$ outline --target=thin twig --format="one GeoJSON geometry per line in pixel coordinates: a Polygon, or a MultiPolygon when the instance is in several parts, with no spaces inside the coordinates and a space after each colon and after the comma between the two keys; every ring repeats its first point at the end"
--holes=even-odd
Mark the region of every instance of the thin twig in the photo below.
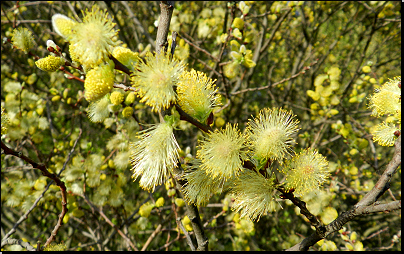
{"type": "Polygon", "coordinates": [[[80,194],[79,196],[81,196],[86,202],[86,203],[90,205],[92,209],[100,214],[110,226],[114,228],[122,237],[132,248],[133,250],[138,251],[138,250],[134,244],[116,225],[103,213],[102,208],[100,209],[91,202],[84,194],[80,194]]]}
{"type": "Polygon", "coordinates": [[[252,91],[256,91],[268,89],[268,88],[273,87],[290,80],[296,78],[300,75],[305,73],[305,71],[310,69],[311,67],[317,63],[317,60],[316,60],[312,63],[311,63],[309,67],[303,67],[303,69],[299,72],[294,75],[291,76],[291,77],[283,79],[281,81],[261,87],[254,88],[250,88],[242,90],[236,92],[232,92],[231,95],[235,95],[238,94],[252,91]]]}

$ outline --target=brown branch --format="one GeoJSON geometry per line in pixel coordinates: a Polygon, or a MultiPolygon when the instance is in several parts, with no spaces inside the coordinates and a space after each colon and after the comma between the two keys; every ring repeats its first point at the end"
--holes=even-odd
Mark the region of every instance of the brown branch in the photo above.
{"type": "Polygon", "coordinates": [[[82,79],[73,75],[73,74],[68,71],[62,66],[58,69],[62,71],[70,77],[67,77],[67,79],[74,79],[79,81],[83,83],[86,81],[82,79]]]}
{"type": "Polygon", "coordinates": [[[194,125],[206,133],[211,132],[214,130],[209,126],[201,123],[189,115],[185,112],[176,104],[175,106],[180,115],[180,120],[184,120],[194,125]]]}
{"type": "Polygon", "coordinates": [[[142,248],[141,251],[146,251],[147,248],[151,242],[160,231],[161,233],[162,225],[163,224],[159,224],[157,227],[149,237],[142,248]]]}
{"type": "Polygon", "coordinates": [[[186,38],[185,37],[191,38],[190,37],[190,36],[185,33],[181,33],[184,35],[182,37],[180,33],[179,35],[185,42],[193,47],[199,51],[203,52],[204,53],[211,58],[216,62],[219,62],[219,59],[215,57],[210,53],[204,49],[195,44],[186,38]]]}
{"type": "Polygon", "coordinates": [[[280,187],[276,189],[282,193],[280,197],[283,199],[287,199],[291,201],[294,205],[300,208],[300,212],[310,221],[311,225],[315,227],[316,231],[319,235],[323,235],[325,231],[324,225],[319,221],[317,217],[312,214],[307,208],[305,202],[299,199],[294,196],[293,191],[287,191],[280,187]]]}
{"type": "MultiPolygon", "coordinates": [[[[201,219],[200,218],[198,208],[193,204],[188,204],[188,202],[185,202],[186,205],[187,215],[191,222],[193,230],[195,234],[198,245],[197,250],[200,251],[207,251],[208,249],[208,245],[209,241],[205,234],[201,219]]],[[[180,191],[185,184],[185,181],[181,180],[178,180],[175,176],[174,178],[176,182],[177,187],[180,191]]]]}
{"type": "Polygon", "coordinates": [[[114,84],[113,87],[115,88],[119,88],[124,90],[125,92],[131,90],[129,91],[137,92],[137,89],[136,88],[127,86],[123,84],[114,84]]]}
{"type": "MultiPolygon", "coordinates": [[[[181,217],[179,216],[178,215],[175,203],[176,202],[172,201],[172,208],[171,208],[174,213],[176,220],[177,225],[180,230],[178,230],[178,233],[176,238],[177,240],[180,239],[181,234],[181,230],[184,233],[187,244],[189,245],[192,251],[195,251],[195,248],[194,243],[193,243],[189,233],[188,232],[181,221],[181,217]]],[[[180,176],[184,172],[180,170],[182,170],[182,168],[178,170],[180,176]]]]}
{"type": "Polygon", "coordinates": [[[190,246],[191,250],[191,251],[195,251],[195,247],[188,232],[185,228],[182,222],[181,221],[181,217],[178,217],[176,220],[177,225],[179,228],[184,234],[185,235],[188,246],[190,246]]]}
{"type": "Polygon", "coordinates": [[[109,58],[114,61],[115,66],[114,68],[123,72],[130,76],[131,76],[132,72],[124,65],[114,57],[111,55],[109,55],[109,58]]]}
{"type": "Polygon", "coordinates": [[[2,250],[6,245],[18,245],[24,248],[28,251],[36,251],[34,250],[36,249],[27,242],[22,241],[24,240],[18,239],[6,238],[8,239],[2,240],[1,245],[2,250]]]}
{"type": "Polygon", "coordinates": [[[174,7],[173,8],[174,2],[175,1],[161,1],[160,5],[161,11],[158,27],[156,41],[156,50],[157,56],[160,55],[161,50],[164,46],[164,51],[166,52],[167,47],[168,43],[167,41],[167,37],[169,30],[169,28],[174,7]]]}
{"type": "MultiPolygon", "coordinates": [[[[44,195],[48,189],[50,185],[54,182],[60,187],[62,195],[62,211],[60,215],[57,223],[55,227],[50,236],[43,247],[48,246],[54,239],[58,231],[62,225],[63,219],[68,210],[67,207],[67,201],[66,188],[63,182],[58,179],[66,167],[69,160],[77,145],[79,139],[80,139],[82,132],[81,128],[79,134],[75,141],[71,150],[68,155],[66,160],[62,168],[57,175],[51,174],[53,176],[51,177],[48,176],[49,173],[43,163],[42,164],[45,170],[45,175],[43,171],[42,174],[46,176],[53,180],[48,184],[43,192],[37,199],[31,207],[15,224],[12,229],[6,235],[3,239],[3,241],[16,231],[16,229],[21,222],[27,219],[28,215],[36,206],[39,201],[44,195]]],[[[16,156],[25,160],[25,158],[30,160],[26,162],[28,162],[35,168],[31,162],[36,163],[21,153],[8,148],[2,141],[1,146],[5,153],[9,152],[13,153],[12,155],[16,156]]]]}
{"type": "MultiPolygon", "coordinates": [[[[197,249],[199,251],[207,251],[208,249],[208,245],[209,241],[205,234],[204,227],[200,218],[198,209],[196,205],[185,202],[185,205],[187,213],[188,218],[190,219],[194,234],[195,234],[198,246],[197,249]]],[[[176,184],[176,188],[180,191],[181,195],[183,195],[181,191],[182,189],[185,185],[187,181],[183,179],[183,177],[184,171],[180,164],[179,162],[177,168],[175,168],[174,173],[174,179],[176,184]]]]}

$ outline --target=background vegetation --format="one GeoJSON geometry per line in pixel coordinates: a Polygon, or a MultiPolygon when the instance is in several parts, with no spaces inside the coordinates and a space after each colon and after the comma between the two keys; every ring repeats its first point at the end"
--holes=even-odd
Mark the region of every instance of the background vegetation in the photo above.
{"type": "MultiPolygon", "coordinates": [[[[175,2],[170,28],[169,43],[172,30],[178,33],[175,55],[188,63],[188,67],[202,71],[215,80],[224,106],[216,109],[213,128],[221,128],[226,122],[237,123],[243,130],[248,119],[265,107],[280,107],[293,110],[300,122],[295,151],[310,147],[317,148],[330,162],[331,177],[320,192],[308,194],[302,198],[310,211],[326,225],[356,204],[375,184],[393,156],[394,147],[382,147],[372,141],[370,129],[382,121],[370,115],[367,97],[390,78],[401,75],[401,6],[399,2],[360,1],[350,2],[341,1],[291,2],[284,1],[244,2],[250,9],[243,21],[239,34],[235,32],[234,19],[241,16],[240,3],[232,2],[175,2]],[[251,66],[233,62],[230,51],[240,51],[240,44],[253,52],[250,58],[257,65],[251,66]],[[338,77],[331,82],[330,75],[338,77]]],[[[32,56],[14,48],[7,41],[15,27],[27,27],[33,34],[37,44],[32,53],[41,57],[47,56],[46,41],[53,40],[64,52],[68,52],[68,43],[54,32],[50,21],[53,14],[60,13],[79,21],[82,17],[81,11],[96,4],[113,16],[119,30],[119,39],[141,56],[155,49],[156,25],[160,12],[159,2],[71,2],[67,1],[9,2],[1,2],[1,103],[6,109],[10,122],[8,133],[1,138],[9,147],[38,163],[43,163],[51,173],[60,173],[67,190],[67,213],[53,242],[64,244],[68,250],[129,250],[134,248],[149,250],[189,250],[184,234],[178,232],[176,218],[180,218],[187,224],[179,190],[174,197],[169,197],[163,185],[150,194],[139,187],[138,181],[132,182],[128,155],[128,143],[143,125],[158,122],[158,115],[137,100],[134,107],[137,119],[124,121],[121,114],[111,114],[107,121],[99,124],[90,122],[86,112],[89,104],[83,97],[84,83],[66,77],[63,71],[48,73],[36,68],[32,56]],[[155,203],[161,196],[165,200],[164,206],[152,208],[149,216],[138,212],[142,205],[155,203]]],[[[52,233],[62,209],[60,189],[39,171],[19,158],[1,153],[1,239],[19,222],[12,237],[35,245],[39,242],[43,245],[52,233]]],[[[309,222],[291,202],[279,199],[282,209],[262,217],[258,222],[252,223],[231,211],[231,197],[225,194],[212,196],[209,204],[199,210],[209,244],[209,250],[279,250],[292,247],[314,231],[309,222]]],[[[344,229],[313,246],[313,250],[383,250],[401,250],[401,210],[358,217],[344,225],[344,229]]],[[[200,130],[185,121],[175,135],[183,151],[182,158],[194,156],[200,130]]],[[[391,180],[389,189],[378,201],[385,202],[401,199],[401,166],[391,180]]],[[[130,86],[128,75],[120,73],[115,82],[130,86]]],[[[5,246],[1,250],[17,250],[21,246],[5,246]]],[[[68,69],[75,76],[80,75],[73,69],[68,69]]]]}

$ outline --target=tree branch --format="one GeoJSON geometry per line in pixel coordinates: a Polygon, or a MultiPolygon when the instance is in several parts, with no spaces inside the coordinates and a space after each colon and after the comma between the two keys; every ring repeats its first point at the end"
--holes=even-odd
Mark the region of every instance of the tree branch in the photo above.
{"type": "Polygon", "coordinates": [[[164,51],[166,52],[167,46],[168,44],[167,39],[167,35],[168,35],[171,18],[173,11],[174,1],[161,1],[160,5],[161,11],[161,13],[157,32],[156,43],[156,49],[157,57],[160,53],[162,48],[164,47],[164,51]]]}

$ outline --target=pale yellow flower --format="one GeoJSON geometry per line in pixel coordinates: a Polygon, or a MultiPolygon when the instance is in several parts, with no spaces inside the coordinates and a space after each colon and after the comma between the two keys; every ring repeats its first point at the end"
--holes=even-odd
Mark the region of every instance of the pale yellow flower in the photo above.
{"type": "Polygon", "coordinates": [[[134,111],[132,107],[128,106],[124,108],[122,112],[123,117],[127,118],[131,116],[132,116],[134,111]]]}
{"type": "Polygon", "coordinates": [[[247,217],[254,221],[255,220],[259,220],[261,216],[265,215],[269,212],[276,210],[276,202],[274,198],[275,185],[273,177],[267,178],[260,174],[255,171],[250,170],[246,170],[241,172],[238,178],[234,181],[234,185],[231,187],[231,191],[235,196],[234,204],[232,206],[232,210],[239,212],[241,217],[247,217]]]}
{"type": "Polygon", "coordinates": [[[372,111],[372,115],[379,117],[385,114],[394,114],[401,109],[401,87],[399,87],[399,82],[401,85],[401,77],[396,77],[392,80],[390,80],[384,84],[378,89],[375,92],[369,99],[370,100],[369,107],[372,111]]]}
{"type": "Polygon", "coordinates": [[[270,159],[275,160],[282,160],[286,154],[289,154],[290,144],[294,144],[294,140],[291,136],[298,131],[298,120],[294,119],[294,116],[291,111],[289,113],[285,110],[276,108],[272,109],[264,108],[266,109],[261,110],[257,118],[250,119],[247,126],[247,133],[249,134],[250,144],[253,148],[254,156],[258,161],[270,159]]]}
{"type": "Polygon", "coordinates": [[[238,175],[243,169],[243,163],[247,158],[247,153],[248,149],[245,143],[246,138],[238,129],[237,124],[233,127],[228,123],[225,129],[215,131],[208,134],[204,139],[200,141],[199,148],[197,152],[197,158],[202,161],[201,168],[203,169],[213,178],[219,177],[219,179],[228,179],[238,175]]]}
{"type": "Polygon", "coordinates": [[[140,102],[144,102],[148,105],[152,107],[152,111],[157,112],[170,106],[170,104],[176,102],[176,94],[173,87],[177,85],[180,74],[183,72],[185,65],[182,61],[180,62],[176,60],[170,60],[170,56],[162,51],[160,55],[156,56],[149,53],[146,57],[146,61],[141,61],[137,67],[139,71],[134,72],[132,77],[133,85],[138,89],[137,94],[141,98],[140,102]]]}
{"type": "Polygon", "coordinates": [[[65,38],[67,38],[71,33],[72,35],[72,29],[79,23],[62,14],[54,14],[52,17],[52,25],[54,29],[55,32],[65,38]]]}
{"type": "Polygon", "coordinates": [[[14,28],[11,40],[13,45],[19,49],[25,51],[23,52],[28,53],[29,49],[34,48],[35,44],[34,38],[31,32],[26,28],[20,27],[15,29],[14,28]]]}
{"type": "Polygon", "coordinates": [[[240,71],[240,64],[235,61],[234,61],[230,63],[225,65],[223,68],[224,75],[228,78],[231,79],[239,75],[240,71]]]}
{"type": "Polygon", "coordinates": [[[155,187],[165,182],[168,178],[172,170],[177,164],[179,156],[179,146],[173,134],[173,127],[169,124],[164,122],[151,127],[144,131],[140,132],[139,141],[130,144],[131,157],[130,158],[133,173],[132,178],[136,179],[141,175],[140,186],[144,189],[153,192],[155,187]]]}
{"type": "Polygon", "coordinates": [[[240,19],[242,18],[236,17],[233,21],[232,28],[237,28],[241,30],[244,28],[244,20],[240,19]]]}
{"type": "Polygon", "coordinates": [[[395,141],[397,138],[394,133],[398,130],[401,130],[401,128],[397,128],[394,124],[390,123],[382,122],[382,123],[376,126],[375,127],[371,132],[373,136],[373,141],[377,142],[382,146],[393,146],[395,141]]]}
{"type": "Polygon", "coordinates": [[[198,206],[203,206],[207,204],[211,196],[218,192],[221,192],[224,184],[224,179],[220,180],[212,178],[205,170],[200,167],[201,161],[197,159],[192,161],[192,165],[186,169],[186,173],[184,177],[187,181],[187,182],[182,188],[185,199],[189,202],[197,205],[198,206]]]}
{"type": "Polygon", "coordinates": [[[109,101],[109,100],[106,95],[104,97],[97,101],[91,103],[88,108],[88,112],[87,113],[90,120],[92,122],[98,123],[103,121],[108,117],[110,113],[108,109],[109,101]]]}
{"type": "Polygon", "coordinates": [[[118,91],[115,91],[111,93],[110,98],[111,103],[115,105],[119,105],[123,102],[125,98],[124,94],[118,91]]]}
{"type": "Polygon", "coordinates": [[[129,69],[132,71],[136,71],[135,70],[134,68],[136,63],[139,62],[140,58],[138,56],[139,54],[140,53],[131,51],[130,49],[119,46],[117,47],[115,47],[112,53],[113,57],[115,57],[115,58],[129,69]]]}
{"type": "Polygon", "coordinates": [[[2,106],[1,109],[1,135],[2,135],[7,133],[7,129],[9,124],[9,119],[6,113],[5,114],[5,110],[2,106]]]}
{"type": "Polygon", "coordinates": [[[83,23],[79,23],[72,28],[72,33],[68,35],[68,39],[72,46],[70,49],[71,53],[77,57],[80,63],[92,68],[108,60],[108,56],[114,47],[118,45],[118,39],[117,37],[118,31],[114,29],[115,24],[108,18],[108,14],[96,6],[93,6],[91,11],[86,10],[85,16],[83,19],[83,23]]]}
{"type": "Polygon", "coordinates": [[[319,188],[326,180],[330,175],[328,167],[328,162],[325,157],[318,153],[317,150],[310,148],[304,150],[287,162],[287,164],[282,168],[282,172],[286,175],[286,180],[285,187],[288,189],[294,189],[294,193],[296,196],[300,196],[308,192],[319,190],[319,188]]]}
{"type": "Polygon", "coordinates": [[[211,112],[214,107],[220,105],[220,95],[216,95],[217,89],[214,84],[214,80],[207,77],[205,73],[196,71],[192,69],[190,72],[186,71],[180,76],[180,80],[177,87],[178,101],[179,106],[188,114],[204,124],[211,112]]]}

